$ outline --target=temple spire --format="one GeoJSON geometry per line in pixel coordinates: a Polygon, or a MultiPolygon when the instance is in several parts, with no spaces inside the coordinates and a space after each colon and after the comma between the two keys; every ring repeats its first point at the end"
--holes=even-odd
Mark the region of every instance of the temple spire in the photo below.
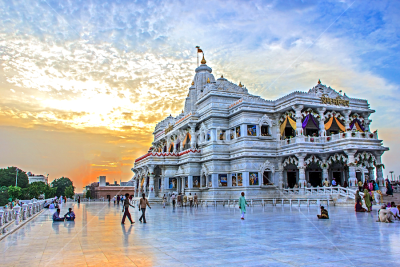
{"type": "Polygon", "coordinates": [[[203,57],[201,61],[201,64],[206,64],[206,61],[204,57],[204,53],[203,52],[203,57]]]}

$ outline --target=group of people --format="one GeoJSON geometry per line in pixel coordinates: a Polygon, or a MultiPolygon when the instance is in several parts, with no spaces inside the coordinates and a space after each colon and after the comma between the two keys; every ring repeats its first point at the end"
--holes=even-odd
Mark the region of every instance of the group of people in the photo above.
{"type": "Polygon", "coordinates": [[[70,221],[74,221],[76,216],[75,217],[75,213],[72,210],[72,208],[69,208],[68,212],[62,217],[60,217],[60,208],[57,208],[56,212],[52,215],[54,216],[52,217],[54,222],[59,221],[63,221],[65,220],[70,221]]]}
{"type": "Polygon", "coordinates": [[[124,203],[125,199],[127,198],[130,204],[133,200],[133,196],[128,194],[128,198],[125,193],[125,195],[120,194],[122,195],[120,195],[114,196],[113,199],[114,204],[120,205],[119,204],[121,201],[121,204],[124,203]]]}
{"type": "Polygon", "coordinates": [[[381,222],[390,223],[397,219],[400,220],[399,209],[400,209],[400,205],[396,206],[395,202],[391,202],[383,205],[382,206],[378,211],[378,218],[377,222],[381,222]]]}
{"type": "MultiPolygon", "coordinates": [[[[123,208],[122,212],[124,213],[122,219],[121,224],[125,224],[125,220],[127,216],[132,225],[134,222],[131,217],[129,210],[130,205],[131,207],[135,208],[135,206],[131,205],[130,201],[131,199],[129,193],[126,193],[123,200],[123,208]]],[[[139,202],[139,211],[142,211],[142,214],[140,218],[139,219],[140,222],[146,223],[146,219],[145,215],[146,207],[148,207],[151,209],[148,199],[146,199],[145,195],[143,192],[142,197],[139,202]]]]}
{"type": "MultiPolygon", "coordinates": [[[[173,192],[171,196],[170,196],[173,208],[174,207],[176,206],[181,207],[186,206],[189,201],[189,207],[194,207],[194,206],[198,207],[198,197],[196,194],[196,192],[193,196],[190,192],[188,196],[184,193],[179,193],[176,197],[174,193],[173,192]]],[[[165,203],[167,202],[167,198],[165,194],[164,193],[163,200],[163,206],[165,209],[165,203]]]]}

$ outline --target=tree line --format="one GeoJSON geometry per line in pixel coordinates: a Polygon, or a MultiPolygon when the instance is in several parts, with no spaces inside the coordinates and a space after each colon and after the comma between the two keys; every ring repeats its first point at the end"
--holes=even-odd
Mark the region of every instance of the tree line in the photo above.
{"type": "Polygon", "coordinates": [[[51,198],[57,196],[65,196],[71,199],[75,194],[75,188],[72,181],[66,177],[62,177],[54,180],[51,184],[47,184],[43,182],[34,182],[29,185],[29,180],[27,175],[25,171],[19,169],[18,173],[17,186],[16,181],[17,167],[9,167],[7,168],[0,169],[0,207],[14,200],[19,199],[26,199],[39,198],[39,196],[43,194],[47,198],[51,198]]]}

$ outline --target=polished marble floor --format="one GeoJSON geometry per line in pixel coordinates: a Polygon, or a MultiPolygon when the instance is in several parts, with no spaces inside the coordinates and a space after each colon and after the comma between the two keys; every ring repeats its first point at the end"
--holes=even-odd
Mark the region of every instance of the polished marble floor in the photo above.
{"type": "Polygon", "coordinates": [[[400,223],[387,224],[375,222],[377,218],[376,212],[355,214],[352,207],[329,207],[330,220],[319,220],[315,217],[318,211],[317,207],[259,207],[249,208],[244,221],[240,220],[240,211],[236,208],[221,207],[177,208],[156,206],[147,212],[147,224],[138,223],[139,210],[131,208],[131,212],[136,223],[121,225],[121,207],[102,203],[67,204],[62,207],[62,215],[72,206],[77,215],[76,222],[51,222],[51,211],[46,211],[24,227],[0,242],[0,266],[235,266],[397,266],[400,260],[400,223]]]}

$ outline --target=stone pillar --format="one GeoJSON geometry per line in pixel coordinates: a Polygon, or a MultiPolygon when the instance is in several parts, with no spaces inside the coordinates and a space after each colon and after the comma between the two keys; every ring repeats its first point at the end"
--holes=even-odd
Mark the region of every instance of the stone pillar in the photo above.
{"type": "Polygon", "coordinates": [[[382,165],[380,165],[376,167],[376,173],[377,179],[376,179],[379,186],[385,188],[385,181],[384,181],[382,165]]]}
{"type": "Polygon", "coordinates": [[[211,174],[212,183],[212,187],[214,188],[218,187],[218,174],[213,174],[215,173],[211,174]]]}
{"type": "Polygon", "coordinates": [[[183,193],[185,190],[185,177],[180,177],[181,181],[181,192],[183,193]]]}
{"type": "Polygon", "coordinates": [[[20,213],[21,207],[18,205],[16,205],[13,209],[13,210],[15,214],[15,225],[19,225],[20,219],[20,213]]]}
{"type": "Polygon", "coordinates": [[[0,210],[0,227],[3,226],[4,212],[4,210],[0,210]]]}
{"type": "Polygon", "coordinates": [[[296,117],[295,115],[296,121],[296,136],[303,135],[302,120],[301,110],[302,110],[304,106],[302,105],[296,105],[291,108],[296,112],[296,117]]]}
{"type": "Polygon", "coordinates": [[[32,203],[28,203],[28,217],[31,217],[32,215],[32,206],[33,204],[32,203]]]}
{"type": "Polygon", "coordinates": [[[320,116],[319,123],[319,135],[322,136],[326,136],[326,132],[324,122],[325,122],[325,118],[324,113],[326,110],[326,108],[319,108],[317,109],[320,116]]]}
{"type": "Polygon", "coordinates": [[[306,166],[305,165],[304,160],[307,154],[305,153],[299,153],[294,155],[298,158],[298,166],[297,166],[299,170],[299,184],[300,188],[305,188],[306,186],[305,174],[305,170],[306,166]]]}
{"type": "Polygon", "coordinates": [[[23,204],[22,206],[23,216],[23,220],[26,220],[27,218],[28,209],[28,205],[27,204],[23,204]]]}
{"type": "Polygon", "coordinates": [[[189,174],[188,179],[188,188],[191,189],[193,188],[193,176],[190,176],[189,174]]]}
{"type": "Polygon", "coordinates": [[[341,113],[343,113],[344,117],[345,126],[346,130],[350,128],[350,124],[351,122],[349,116],[351,112],[351,110],[345,110],[341,113]]]}
{"type": "MultiPolygon", "coordinates": [[[[149,190],[148,197],[149,199],[153,199],[155,196],[155,175],[154,170],[155,166],[153,165],[148,165],[149,177],[149,190]]],[[[147,188],[147,185],[146,186],[147,188]]]]}
{"type": "Polygon", "coordinates": [[[196,124],[195,123],[191,123],[189,124],[190,128],[190,132],[191,138],[190,143],[191,149],[195,149],[196,147],[196,143],[197,139],[195,129],[196,124]]]}
{"type": "Polygon", "coordinates": [[[356,187],[357,185],[357,181],[355,168],[356,166],[354,156],[357,151],[356,149],[346,149],[343,151],[347,154],[348,158],[347,163],[349,167],[349,177],[348,182],[349,186],[352,185],[352,187],[356,187]]]}
{"type": "Polygon", "coordinates": [[[373,167],[369,167],[368,169],[369,177],[370,180],[375,180],[375,176],[374,169],[373,167]]]}
{"type": "Polygon", "coordinates": [[[276,174],[277,180],[277,184],[279,188],[279,189],[283,189],[284,185],[283,178],[283,167],[282,158],[278,158],[278,166],[275,176],[276,174]]]}

